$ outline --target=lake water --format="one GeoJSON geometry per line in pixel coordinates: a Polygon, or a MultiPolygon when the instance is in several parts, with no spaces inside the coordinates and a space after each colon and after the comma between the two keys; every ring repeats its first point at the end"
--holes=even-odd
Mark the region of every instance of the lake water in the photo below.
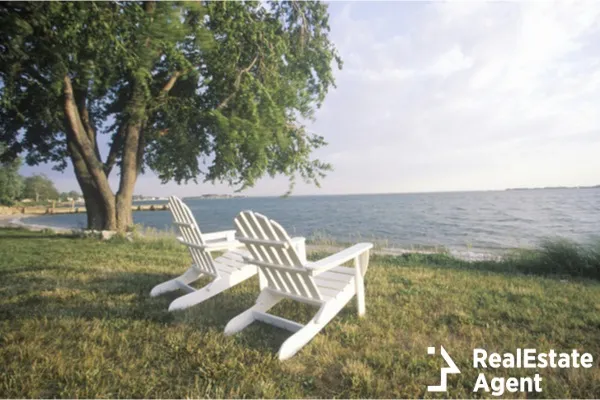
{"type": "MultiPolygon", "coordinates": [[[[466,250],[492,251],[518,247],[528,247],[537,244],[541,239],[559,236],[584,242],[600,235],[600,189],[550,189],[542,190],[401,194],[324,196],[263,197],[220,199],[185,200],[193,212],[201,229],[206,232],[233,228],[233,219],[239,211],[249,209],[262,213],[277,221],[285,227],[290,235],[331,238],[343,242],[375,240],[389,247],[408,248],[415,246],[442,246],[455,251],[466,250]]],[[[86,217],[80,214],[32,217],[25,222],[56,227],[85,227],[86,217]]],[[[171,217],[168,211],[134,212],[134,222],[160,229],[170,229],[171,217]]]]}

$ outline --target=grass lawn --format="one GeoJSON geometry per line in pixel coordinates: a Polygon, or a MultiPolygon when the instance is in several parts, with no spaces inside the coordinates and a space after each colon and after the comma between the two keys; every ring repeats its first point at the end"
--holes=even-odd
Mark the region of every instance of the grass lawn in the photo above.
{"type": "MultiPolygon", "coordinates": [[[[467,264],[442,256],[372,256],[366,279],[367,316],[359,320],[354,301],[290,361],[279,362],[275,354],[289,332],[256,322],[238,335],[226,338],[222,332],[228,320],[252,305],[258,294],[257,277],[188,310],[168,314],[167,306],[178,294],[149,298],[148,293],[154,285],[184,271],[191,262],[184,248],[167,241],[102,241],[18,230],[0,229],[0,398],[90,398],[271,397],[284,398],[319,397],[365,398],[418,397],[491,397],[489,393],[471,393],[480,370],[471,367],[473,347],[481,347],[490,352],[515,352],[517,347],[568,352],[574,349],[594,355],[593,369],[540,369],[543,393],[506,393],[506,397],[579,398],[600,398],[600,282],[596,280],[523,275],[500,263],[467,264]],[[439,384],[442,357],[427,355],[427,346],[444,346],[463,373],[449,376],[448,393],[426,393],[426,386],[439,384]]],[[[279,315],[305,323],[316,309],[284,302],[275,309],[279,315]]],[[[523,369],[487,369],[486,376],[530,376],[537,372],[523,369]]]]}

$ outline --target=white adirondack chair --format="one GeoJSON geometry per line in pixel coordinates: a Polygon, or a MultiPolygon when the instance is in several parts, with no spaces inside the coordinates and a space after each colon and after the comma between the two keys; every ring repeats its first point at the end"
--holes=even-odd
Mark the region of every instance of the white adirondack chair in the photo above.
{"type": "Polygon", "coordinates": [[[177,238],[180,242],[188,247],[194,264],[182,275],[154,287],[151,292],[151,296],[156,296],[168,292],[180,289],[190,293],[174,300],[169,306],[169,311],[184,309],[204,301],[227,289],[232,287],[253,276],[257,273],[257,267],[244,261],[243,258],[250,255],[244,248],[244,244],[234,239],[235,230],[225,231],[207,234],[202,234],[189,208],[178,197],[173,196],[169,197],[169,207],[174,219],[174,223],[182,236],[177,238]],[[189,285],[203,276],[214,278],[209,284],[199,290],[189,285]],[[223,255],[215,259],[210,254],[215,251],[227,251],[223,255]]]}
{"type": "Polygon", "coordinates": [[[367,270],[369,258],[369,250],[374,246],[370,243],[360,243],[338,253],[315,262],[306,262],[294,247],[292,242],[284,229],[276,222],[260,214],[249,211],[243,211],[235,218],[236,238],[247,246],[252,256],[244,256],[244,261],[258,265],[262,290],[254,306],[232,319],[225,328],[225,335],[237,333],[256,320],[268,323],[291,331],[296,332],[283,343],[278,353],[279,359],[284,360],[293,356],[305,345],[356,295],[359,317],[365,314],[364,285],[363,278],[367,270]],[[267,313],[267,311],[284,298],[291,299],[319,307],[318,311],[312,320],[304,325],[267,313]],[[340,266],[349,260],[354,260],[354,268],[340,266]]]}

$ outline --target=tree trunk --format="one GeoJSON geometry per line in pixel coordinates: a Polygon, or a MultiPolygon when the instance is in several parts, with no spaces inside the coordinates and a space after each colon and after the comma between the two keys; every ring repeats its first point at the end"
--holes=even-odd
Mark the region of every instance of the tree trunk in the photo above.
{"type": "Polygon", "coordinates": [[[110,218],[108,207],[102,202],[102,198],[98,193],[96,188],[88,184],[80,184],[82,190],[86,208],[87,220],[87,228],[94,230],[114,230],[115,227],[113,222],[114,218],[110,218]]]}
{"type": "Polygon", "coordinates": [[[128,127],[124,145],[123,157],[121,165],[121,176],[119,189],[116,196],[117,218],[117,230],[124,231],[133,225],[132,210],[132,198],[140,164],[138,161],[141,156],[143,144],[141,139],[142,129],[142,123],[139,121],[128,127]]]}
{"type": "Polygon", "coordinates": [[[88,219],[88,229],[125,231],[133,225],[132,210],[132,201],[135,184],[142,162],[144,149],[143,128],[143,121],[145,114],[145,101],[139,83],[135,82],[135,88],[130,107],[134,116],[130,122],[124,125],[123,152],[121,163],[121,175],[119,189],[115,197],[108,183],[108,174],[111,168],[106,168],[101,162],[94,133],[89,122],[89,117],[82,102],[80,100],[80,111],[76,106],[76,101],[69,77],[65,77],[65,112],[68,150],[74,167],[76,177],[81,188],[85,202],[88,219]]]}
{"type": "MultiPolygon", "coordinates": [[[[123,142],[123,147],[121,165],[121,173],[119,187],[116,197],[117,217],[117,230],[124,231],[133,225],[132,210],[132,201],[136,180],[142,164],[144,149],[144,143],[143,132],[146,110],[146,101],[142,82],[135,80],[133,84],[132,96],[128,105],[130,118],[126,127],[125,136],[123,142]]],[[[153,5],[146,3],[146,7],[152,9],[153,5]]]]}
{"type": "Polygon", "coordinates": [[[133,225],[132,208],[132,195],[122,194],[118,194],[116,201],[116,208],[117,230],[121,231],[125,231],[133,225]]]}
{"type": "Polygon", "coordinates": [[[111,192],[104,197],[95,184],[93,178],[89,173],[85,164],[80,154],[73,143],[69,143],[69,150],[74,168],[75,175],[81,189],[85,203],[87,216],[87,229],[98,230],[116,230],[116,219],[114,197],[111,192]],[[106,198],[112,198],[112,201],[105,201],[106,198]]]}
{"type": "Polygon", "coordinates": [[[64,79],[64,106],[67,143],[68,150],[72,160],[76,176],[82,190],[88,216],[88,229],[113,230],[118,228],[116,215],[115,198],[102,164],[98,157],[99,153],[94,137],[86,131],[75,98],[70,78],[66,75],[64,79]]]}
{"type": "MultiPolygon", "coordinates": [[[[147,101],[145,92],[147,88],[147,82],[141,76],[152,70],[153,61],[150,59],[159,56],[148,51],[146,62],[140,65],[138,73],[134,75],[132,86],[132,94],[127,106],[129,115],[123,140],[123,146],[121,164],[121,174],[119,187],[116,197],[116,210],[117,230],[124,231],[133,225],[132,208],[132,201],[136,180],[143,163],[144,147],[145,143],[143,134],[146,117],[146,111],[147,101]]],[[[155,12],[155,1],[144,1],[145,12],[150,16],[155,12]]],[[[146,37],[145,48],[149,49],[150,37],[146,37]]],[[[177,78],[173,78],[172,86],[177,78]]]]}

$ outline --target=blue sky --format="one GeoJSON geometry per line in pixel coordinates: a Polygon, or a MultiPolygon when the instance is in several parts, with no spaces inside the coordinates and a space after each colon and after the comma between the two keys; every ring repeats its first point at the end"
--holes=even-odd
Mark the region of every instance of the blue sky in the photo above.
{"type": "MultiPolygon", "coordinates": [[[[322,189],[298,183],[294,194],[328,194],[502,189],[508,187],[600,184],[600,1],[577,2],[370,2],[330,2],[332,38],[344,60],[344,69],[336,73],[338,88],[331,91],[310,129],[323,135],[330,144],[315,155],[333,164],[335,169],[322,183],[322,189]]],[[[207,193],[232,193],[225,185],[195,184],[180,187],[174,183],[163,185],[150,173],[139,177],[136,193],[148,195],[195,195],[207,193]]],[[[245,192],[249,195],[281,195],[287,190],[287,179],[262,179],[256,187],[245,192]]],[[[45,172],[55,180],[60,190],[78,189],[71,170],[61,175],[45,167],[23,168],[23,173],[45,172]]],[[[118,178],[115,173],[110,182],[116,188],[118,178]]]]}

